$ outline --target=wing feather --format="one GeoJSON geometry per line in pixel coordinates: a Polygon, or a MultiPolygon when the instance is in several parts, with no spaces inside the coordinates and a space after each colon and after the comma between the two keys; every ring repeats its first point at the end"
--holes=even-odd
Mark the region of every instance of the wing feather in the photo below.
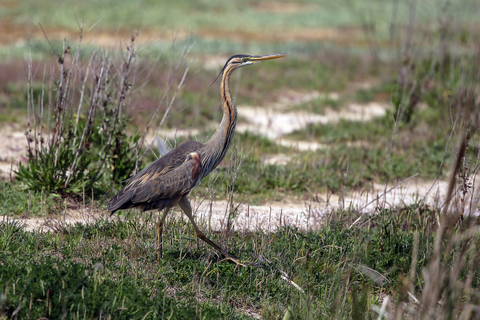
{"type": "Polygon", "coordinates": [[[162,203],[168,206],[171,199],[183,194],[187,194],[196,183],[198,169],[201,166],[200,155],[197,151],[203,146],[202,142],[190,141],[180,145],[166,155],[158,159],[142,170],[128,181],[127,185],[109,202],[107,210],[114,212],[118,210],[136,207],[142,207],[146,210],[162,207],[162,203]],[[154,205],[158,201],[158,206],[154,205]]]}

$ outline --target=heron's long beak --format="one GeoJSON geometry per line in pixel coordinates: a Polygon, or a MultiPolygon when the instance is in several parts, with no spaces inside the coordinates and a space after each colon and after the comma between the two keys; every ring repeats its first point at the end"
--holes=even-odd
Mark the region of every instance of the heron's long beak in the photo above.
{"type": "Polygon", "coordinates": [[[248,60],[254,62],[261,62],[267,60],[276,59],[284,57],[290,55],[290,53],[285,53],[281,54],[265,55],[261,55],[248,57],[248,60]]]}

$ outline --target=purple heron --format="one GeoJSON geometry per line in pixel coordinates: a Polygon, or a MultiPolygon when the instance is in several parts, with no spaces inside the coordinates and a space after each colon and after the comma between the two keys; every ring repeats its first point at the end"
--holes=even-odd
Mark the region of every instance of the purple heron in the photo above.
{"type": "Polygon", "coordinates": [[[127,184],[108,204],[108,211],[115,212],[119,210],[137,207],[144,211],[156,209],[164,211],[158,224],[159,257],[162,255],[162,234],[164,221],[170,210],[178,204],[191,222],[198,237],[224,255],[227,259],[243,266],[242,261],[235,257],[206,237],[196,224],[192,214],[192,210],[188,196],[191,190],[199,184],[201,180],[217,167],[224,158],[230,145],[235,129],[237,117],[237,109],[230,92],[229,80],[232,73],[235,69],[268,60],[284,57],[289,54],[259,55],[242,55],[233,55],[228,59],[219,76],[222,75],[220,92],[223,105],[223,119],[212,137],[205,143],[194,141],[185,142],[153,162],[130,179],[127,184]]]}

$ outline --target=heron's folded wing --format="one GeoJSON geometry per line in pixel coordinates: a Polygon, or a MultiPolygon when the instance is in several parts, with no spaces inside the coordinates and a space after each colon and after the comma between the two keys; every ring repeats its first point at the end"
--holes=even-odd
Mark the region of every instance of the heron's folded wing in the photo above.
{"type": "Polygon", "coordinates": [[[182,164],[170,171],[162,171],[158,172],[152,171],[134,177],[122,191],[120,191],[116,198],[112,199],[111,206],[109,203],[109,209],[115,210],[119,206],[115,206],[113,200],[122,204],[129,203],[129,207],[139,204],[147,204],[170,199],[174,199],[189,193],[191,189],[195,186],[196,180],[198,178],[201,167],[201,162],[197,153],[193,153],[195,157],[188,156],[182,164]]]}

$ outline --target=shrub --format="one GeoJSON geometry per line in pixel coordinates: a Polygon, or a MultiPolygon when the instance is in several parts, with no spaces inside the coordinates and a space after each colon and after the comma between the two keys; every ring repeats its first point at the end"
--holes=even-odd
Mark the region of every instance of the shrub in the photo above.
{"type": "Polygon", "coordinates": [[[65,42],[63,52],[59,54],[57,64],[48,75],[45,70],[42,90],[34,90],[32,82],[32,61],[29,62],[28,118],[28,129],[26,133],[28,144],[28,163],[19,165],[16,178],[30,190],[62,194],[79,193],[86,189],[96,188],[101,181],[108,183],[117,183],[128,178],[129,174],[135,169],[139,144],[139,134],[128,138],[125,131],[128,120],[123,110],[125,101],[130,92],[132,71],[135,55],[135,37],[133,37],[120,64],[106,52],[94,52],[84,67],[80,44],[74,52],[65,42]]]}

